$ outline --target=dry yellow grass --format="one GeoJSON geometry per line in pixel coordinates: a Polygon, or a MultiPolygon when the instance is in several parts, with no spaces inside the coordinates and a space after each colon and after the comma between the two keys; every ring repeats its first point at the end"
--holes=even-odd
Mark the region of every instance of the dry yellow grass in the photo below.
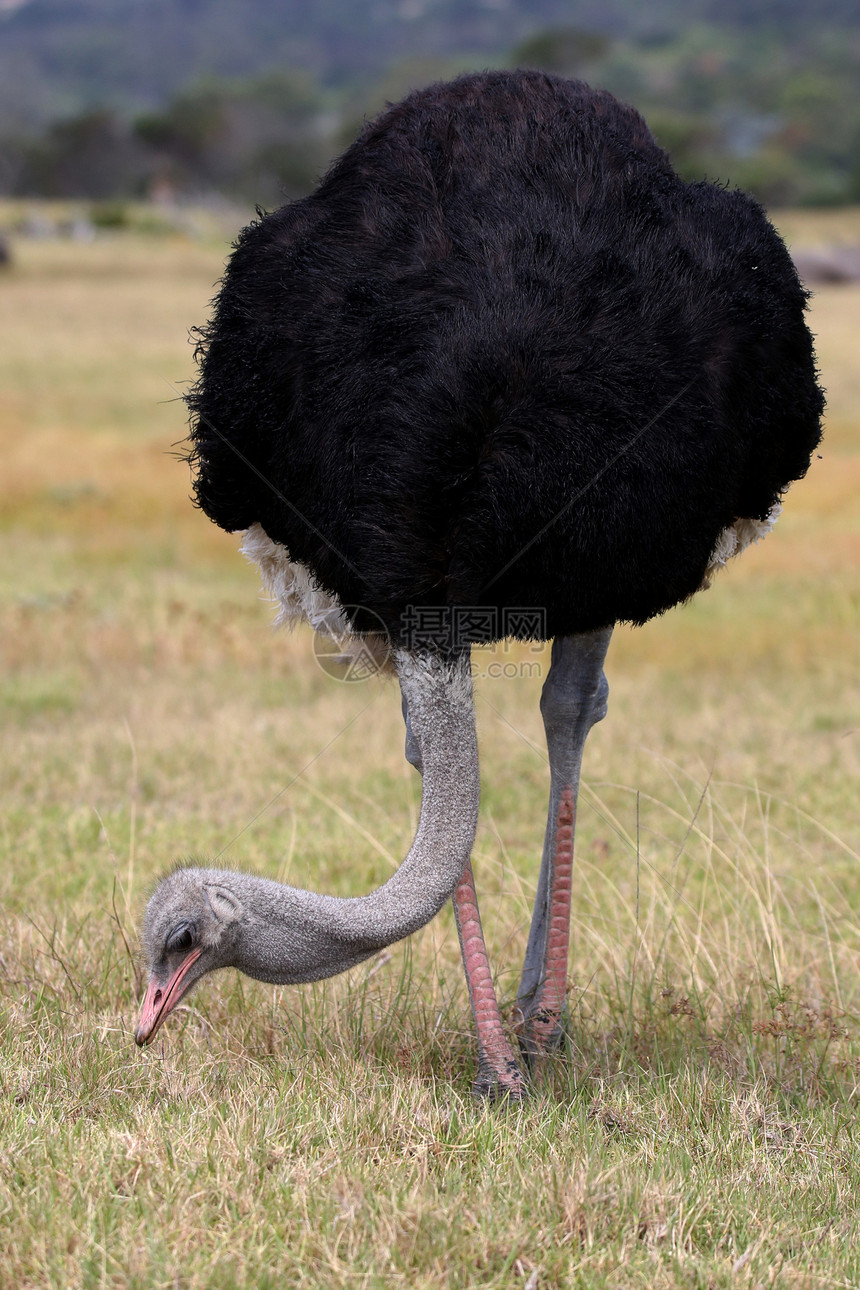
{"type": "MultiPolygon", "coordinates": [[[[362,892],[383,878],[408,844],[418,808],[418,779],[404,761],[398,699],[390,684],[338,685],[316,668],[308,635],[273,636],[253,571],[188,501],[188,470],[170,454],[184,427],[174,390],[192,375],[186,328],[203,317],[224,249],[175,237],[121,237],[89,244],[18,244],[14,269],[0,280],[0,517],[5,558],[0,568],[0,907],[0,1284],[22,1286],[587,1286],[860,1285],[856,1199],[860,1167],[854,1124],[860,1080],[858,712],[858,290],[823,289],[812,306],[832,421],[821,459],[792,491],[778,529],[692,604],[637,632],[619,631],[610,652],[610,714],[590,740],[578,840],[569,1049],[529,1107],[507,1115],[471,1105],[472,1045],[450,916],[346,979],[275,992],[227,974],[204,985],[144,1055],[130,1044],[137,1003],[133,933],[148,883],[177,855],[213,856],[336,893],[362,892]]],[[[475,865],[502,996],[513,996],[537,873],[546,787],[536,678],[478,682],[483,798],[475,865]]]]}

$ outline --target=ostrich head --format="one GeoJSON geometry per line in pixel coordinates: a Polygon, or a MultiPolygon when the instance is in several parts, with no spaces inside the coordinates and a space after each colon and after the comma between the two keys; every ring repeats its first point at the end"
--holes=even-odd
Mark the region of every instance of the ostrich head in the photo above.
{"type": "Polygon", "coordinates": [[[234,962],[241,907],[235,894],[219,883],[213,870],[181,868],[162,880],[148,903],[143,928],[143,947],[149,973],[149,982],[135,1038],[137,1045],[149,1044],[167,1016],[200,978],[214,969],[229,966],[234,962]]]}
{"type": "Polygon", "coordinates": [[[468,651],[451,659],[398,653],[398,672],[408,711],[413,757],[423,767],[421,812],[415,839],[400,867],[380,887],[364,896],[338,897],[292,887],[265,877],[234,870],[181,867],[162,880],[151,896],[144,917],[142,942],[150,976],[135,1039],[140,1046],[150,1041],[171,1011],[201,977],[217,968],[234,967],[258,981],[286,985],[318,980],[343,972],[427,924],[450,898],[468,863],[477,825],[479,775],[468,651]]]}

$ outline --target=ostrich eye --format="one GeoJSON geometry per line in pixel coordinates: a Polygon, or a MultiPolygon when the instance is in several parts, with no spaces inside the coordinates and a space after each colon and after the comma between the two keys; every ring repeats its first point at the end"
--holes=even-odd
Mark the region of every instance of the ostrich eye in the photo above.
{"type": "Polygon", "coordinates": [[[192,923],[183,923],[173,930],[167,941],[166,948],[168,953],[188,951],[195,945],[196,937],[196,929],[192,923]]]}

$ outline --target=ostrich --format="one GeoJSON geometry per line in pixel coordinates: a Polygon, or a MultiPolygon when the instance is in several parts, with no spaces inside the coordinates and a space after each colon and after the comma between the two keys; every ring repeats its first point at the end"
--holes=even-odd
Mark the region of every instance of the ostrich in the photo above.
{"type": "Polygon", "coordinates": [[[507,636],[553,641],[541,702],[550,762],[549,808],[537,894],[517,1001],[520,1052],[533,1069],[560,1039],[565,997],[577,788],[586,735],[606,712],[605,656],[615,622],[641,624],[691,596],[719,566],[772,526],[785,488],[804,474],[819,438],[822,406],[802,290],[787,251],[757,203],[741,192],[679,178],[636,110],[579,82],[521,70],[470,75],[414,93],[372,121],[308,197],[259,218],[238,239],[199,349],[200,379],[189,397],[196,502],[217,525],[245,533],[244,548],[281,604],[282,616],[384,642],[400,684],[408,758],[423,777],[416,838],[396,873],[371,894],[343,900],[228,870],[184,866],[162,880],[147,905],[142,936],[150,977],[135,1040],[146,1044],[182,996],[208,971],[229,965],[271,984],[306,982],[340,973],[428,923],[452,895],[478,1043],[477,1094],[520,1099],[528,1086],[495,1000],[470,863],[480,797],[469,646],[507,636]]]}

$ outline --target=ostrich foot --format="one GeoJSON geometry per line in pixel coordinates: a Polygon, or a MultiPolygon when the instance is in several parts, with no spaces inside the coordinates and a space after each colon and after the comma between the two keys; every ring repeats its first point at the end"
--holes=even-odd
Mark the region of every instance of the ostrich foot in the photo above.
{"type": "Polygon", "coordinates": [[[529,1088],[517,1062],[512,1056],[507,1062],[491,1064],[485,1058],[479,1061],[478,1076],[472,1087],[473,1096],[478,1100],[494,1104],[507,1102],[514,1103],[523,1102],[528,1095],[529,1088]]]}
{"type": "Polygon", "coordinates": [[[520,1052],[530,1072],[534,1074],[539,1067],[542,1059],[556,1053],[562,1048],[565,1035],[564,1013],[557,1010],[537,1006],[522,1021],[518,1030],[518,1037],[520,1052]]]}

